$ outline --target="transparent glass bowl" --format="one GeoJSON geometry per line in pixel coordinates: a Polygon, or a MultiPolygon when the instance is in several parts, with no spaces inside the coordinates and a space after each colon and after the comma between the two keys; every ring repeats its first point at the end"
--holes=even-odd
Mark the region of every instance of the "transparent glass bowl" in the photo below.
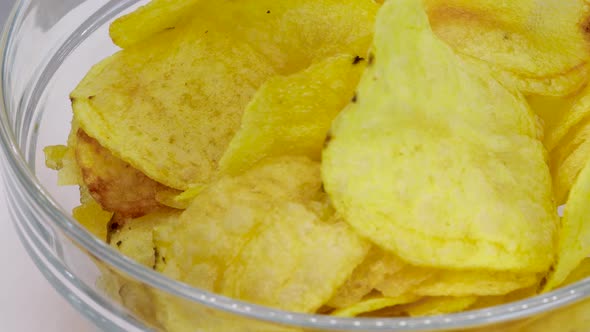
{"type": "Polygon", "coordinates": [[[158,330],[158,309],[148,312],[126,309],[134,307],[119,296],[124,289],[106,289],[104,277],[106,273],[150,293],[168,297],[189,319],[189,331],[457,331],[590,331],[590,280],[585,280],[566,288],[522,301],[492,308],[456,314],[422,318],[347,319],[285,312],[237,301],[200,290],[164,277],[129,260],[89,234],[72,219],[69,212],[78,202],[78,191],[72,187],[57,187],[56,173],[45,168],[42,150],[43,146],[65,143],[70,127],[71,112],[68,95],[92,65],[117,50],[108,40],[107,28],[113,18],[142,4],[139,0],[23,0],[18,2],[9,19],[1,39],[0,136],[4,159],[2,165],[11,218],[22,241],[41,272],[70,303],[99,327],[109,331],[131,331],[158,330]]]}

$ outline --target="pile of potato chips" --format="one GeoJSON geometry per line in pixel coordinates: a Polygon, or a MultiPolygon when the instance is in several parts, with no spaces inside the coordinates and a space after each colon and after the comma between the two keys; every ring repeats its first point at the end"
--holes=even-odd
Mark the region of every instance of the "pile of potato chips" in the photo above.
{"type": "MultiPolygon", "coordinates": [[[[585,217],[590,211],[590,139],[590,4],[583,0],[384,0],[271,0],[215,1],[155,0],[111,24],[111,38],[122,50],[93,67],[71,95],[74,118],[67,146],[47,147],[48,166],[59,170],[60,184],[81,186],[82,205],[72,212],[82,225],[123,254],[160,273],[195,287],[250,302],[290,311],[346,316],[420,316],[450,313],[509,302],[553,289],[571,280],[585,277],[590,246],[590,226],[585,217]],[[566,210],[561,218],[556,211],[563,203],[566,210]]],[[[164,329],[179,331],[195,322],[182,306],[166,296],[128,285],[120,294],[126,304],[151,317],[164,329]]]]}

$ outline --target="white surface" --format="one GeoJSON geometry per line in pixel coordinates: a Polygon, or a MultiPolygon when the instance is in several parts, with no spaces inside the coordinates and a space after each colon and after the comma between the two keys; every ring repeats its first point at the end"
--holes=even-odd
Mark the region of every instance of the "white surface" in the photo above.
{"type": "MultiPolygon", "coordinates": [[[[68,331],[77,332],[96,331],[92,324],[83,317],[60,296],[44,278],[33,263],[21,243],[9,218],[6,206],[6,200],[4,196],[4,187],[0,191],[0,261],[2,265],[0,269],[0,331],[11,332],[63,332],[68,331]]],[[[0,186],[4,186],[0,178],[0,186]]]]}

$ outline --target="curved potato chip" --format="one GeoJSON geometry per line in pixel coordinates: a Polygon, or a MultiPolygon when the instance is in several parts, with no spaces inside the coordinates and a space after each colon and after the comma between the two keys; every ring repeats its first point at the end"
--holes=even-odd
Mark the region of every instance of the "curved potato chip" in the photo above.
{"type": "Polygon", "coordinates": [[[433,31],[460,53],[488,62],[498,78],[508,83],[518,82],[518,87],[529,93],[556,95],[566,95],[576,90],[587,82],[588,64],[590,57],[590,39],[588,33],[588,26],[590,19],[590,8],[584,0],[574,0],[570,1],[552,0],[540,2],[535,0],[476,0],[426,0],[428,12],[433,31]],[[562,76],[568,77],[559,81],[562,76]]]}
{"type": "Polygon", "coordinates": [[[400,313],[404,313],[412,317],[423,316],[430,316],[454,313],[465,310],[475,303],[479,297],[475,296],[451,297],[443,296],[445,297],[430,297],[424,298],[414,303],[401,306],[399,307],[400,313]]]}
{"type": "Polygon", "coordinates": [[[376,297],[363,300],[349,307],[343,308],[335,311],[331,313],[331,315],[341,317],[354,317],[363,314],[395,306],[397,305],[410,303],[418,300],[419,297],[412,295],[406,295],[395,298],[381,297],[376,297]]]}
{"type": "Polygon", "coordinates": [[[340,55],[317,63],[301,72],[289,76],[272,78],[261,87],[245,110],[240,128],[230,143],[220,162],[220,171],[232,174],[238,174],[264,158],[286,155],[303,155],[319,161],[325,137],[335,116],[345,107],[353,96],[361,74],[365,67],[363,59],[357,56],[340,55]]]}
{"type": "Polygon", "coordinates": [[[82,130],[78,130],[77,143],[75,147],[76,160],[81,172],[83,181],[92,196],[104,209],[118,214],[125,218],[136,218],[147,214],[163,206],[156,200],[156,193],[170,189],[152,180],[139,171],[128,164],[112,155],[108,150],[104,148],[94,139],[85,134],[82,130]]]}
{"type": "Polygon", "coordinates": [[[146,5],[139,8],[131,13],[118,18],[110,26],[109,31],[112,41],[118,46],[122,48],[128,48],[162,31],[173,29],[181,22],[191,16],[193,12],[192,8],[201,0],[152,0],[146,5]]]}
{"type": "Polygon", "coordinates": [[[416,287],[436,276],[436,270],[434,269],[417,267],[405,264],[398,272],[386,275],[384,279],[380,283],[375,286],[375,289],[382,293],[385,297],[398,297],[404,294],[415,294],[416,287]]]}
{"type": "Polygon", "coordinates": [[[572,284],[579,281],[587,278],[590,277],[590,258],[585,258],[568,276],[565,280],[560,286],[563,286],[572,284]]]}
{"type": "Polygon", "coordinates": [[[520,289],[529,287],[538,283],[540,279],[536,274],[518,274],[506,272],[466,271],[440,271],[433,277],[417,285],[413,292],[418,295],[435,297],[444,296],[464,297],[467,296],[482,296],[503,295],[514,291],[520,289]]]}
{"type": "Polygon", "coordinates": [[[567,202],[568,196],[580,173],[587,163],[590,155],[590,117],[579,124],[561,140],[559,145],[550,153],[550,166],[553,178],[553,189],[556,202],[560,205],[567,202]]]}
{"type": "Polygon", "coordinates": [[[181,215],[179,224],[174,227],[156,231],[156,242],[167,248],[165,252],[166,263],[162,270],[167,275],[192,285],[244,300],[293,311],[314,312],[322,306],[345,281],[367,253],[369,245],[354,233],[347,224],[334,219],[333,215],[328,219],[317,213],[314,204],[324,198],[321,188],[319,164],[302,157],[286,157],[265,161],[240,176],[234,177],[225,176],[207,186],[181,215]]]}
{"type": "Polygon", "coordinates": [[[355,103],[351,103],[334,121],[331,138],[323,154],[322,173],[326,189],[336,209],[359,233],[412,265],[454,269],[482,269],[533,273],[546,271],[553,262],[557,212],[552,199],[550,173],[545,160],[545,151],[540,141],[536,117],[521,96],[512,94],[492,78],[467,66],[430,30],[427,19],[419,0],[386,1],[377,18],[373,61],[361,79],[355,103]]]}
{"type": "Polygon", "coordinates": [[[568,198],[559,232],[559,238],[557,256],[557,262],[544,287],[544,291],[549,291],[561,285],[575,268],[590,254],[590,223],[586,222],[590,211],[590,206],[588,202],[590,198],[590,164],[586,163],[575,182],[568,198]]]}

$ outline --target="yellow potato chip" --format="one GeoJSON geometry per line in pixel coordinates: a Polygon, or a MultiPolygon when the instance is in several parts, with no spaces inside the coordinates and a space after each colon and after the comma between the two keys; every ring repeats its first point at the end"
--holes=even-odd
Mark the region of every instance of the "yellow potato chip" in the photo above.
{"type": "Polygon", "coordinates": [[[529,287],[538,283],[540,279],[536,274],[519,274],[504,272],[466,271],[439,271],[435,276],[419,284],[413,290],[414,293],[421,296],[430,296],[434,297],[445,296],[463,297],[475,295],[478,296],[487,296],[507,294],[516,290],[529,287]]]}
{"type": "Polygon", "coordinates": [[[445,297],[430,297],[424,298],[414,303],[401,306],[399,307],[400,313],[403,313],[413,317],[422,316],[430,316],[454,313],[466,310],[477,301],[478,297],[477,296],[449,297],[443,296],[445,297]]]}
{"type": "Polygon", "coordinates": [[[341,317],[354,317],[363,314],[387,308],[402,304],[410,303],[418,300],[420,297],[413,295],[405,295],[398,297],[394,298],[382,297],[376,297],[365,299],[349,307],[343,308],[335,311],[330,315],[341,317]]]}
{"type": "Polygon", "coordinates": [[[340,55],[317,63],[301,72],[284,77],[280,76],[270,79],[260,88],[247,107],[242,119],[242,124],[220,161],[220,171],[232,174],[238,174],[264,158],[286,155],[303,155],[319,161],[324,141],[333,119],[352,98],[361,74],[365,67],[365,60],[358,56],[340,55]]]}
{"type": "MultiPolygon", "coordinates": [[[[192,184],[205,182],[211,177],[221,156],[239,125],[243,109],[260,84],[270,76],[273,72],[264,59],[246,44],[227,39],[224,34],[211,31],[207,34],[188,25],[158,35],[147,41],[125,50],[105,60],[93,68],[72,94],[74,114],[82,129],[115,155],[158,182],[173,188],[184,190],[192,184]]],[[[195,28],[204,23],[199,21],[195,28]]]]}
{"type": "Polygon", "coordinates": [[[561,140],[559,145],[554,150],[550,152],[550,164],[553,180],[553,189],[556,201],[560,205],[566,202],[569,194],[581,171],[587,163],[590,152],[590,118],[583,121],[574,128],[561,140]]]}
{"type": "Polygon", "coordinates": [[[100,205],[95,201],[91,200],[73,209],[72,214],[73,218],[75,219],[92,234],[103,241],[107,241],[108,229],[108,225],[113,215],[112,212],[104,211],[100,205]]]}
{"type": "Polygon", "coordinates": [[[587,203],[590,198],[590,164],[586,164],[574,184],[570,193],[561,222],[561,227],[559,231],[559,238],[557,254],[557,262],[544,287],[545,292],[551,290],[557,287],[563,283],[571,272],[590,254],[590,225],[587,221],[590,205],[587,203]]]}
{"type": "Polygon", "coordinates": [[[193,13],[192,8],[201,0],[152,0],[146,5],[139,8],[131,13],[118,18],[111,24],[109,31],[111,38],[116,45],[122,48],[127,48],[145,40],[154,35],[163,31],[174,29],[177,25],[190,17],[193,13]]]}
{"type": "Polygon", "coordinates": [[[326,189],[336,209],[359,233],[410,264],[447,269],[481,269],[533,273],[546,271],[553,262],[557,221],[556,207],[552,200],[551,181],[537,120],[522,96],[511,93],[484,72],[477,71],[460,60],[453,51],[433,34],[419,0],[401,0],[384,3],[377,20],[372,60],[359,85],[356,102],[350,104],[333,122],[331,139],[323,153],[322,173],[326,189]]]}
{"type": "MultiPolygon", "coordinates": [[[[372,247],[362,263],[356,267],[349,279],[340,287],[336,293],[325,305],[334,308],[340,308],[349,307],[360,301],[374,289],[376,288],[387,278],[399,274],[397,273],[407,265],[400,259],[381,250],[376,247],[372,247]]],[[[396,296],[406,293],[402,292],[396,293],[396,296]]]]}
{"type": "Polygon", "coordinates": [[[325,197],[321,190],[319,164],[302,157],[285,157],[265,161],[238,177],[222,177],[206,187],[183,213],[178,224],[171,228],[156,229],[156,243],[165,249],[166,262],[161,271],[171,277],[192,285],[248,301],[293,311],[314,312],[322,306],[349,277],[354,269],[365,258],[369,245],[354,233],[346,223],[318,214],[314,203],[322,201],[325,197]]]}
{"type": "MultiPolygon", "coordinates": [[[[71,95],[75,117],[83,130],[114,154],[156,181],[173,188],[184,190],[191,185],[207,183],[215,173],[220,159],[240,125],[242,114],[247,104],[261,84],[275,74],[285,75],[303,70],[313,63],[340,53],[362,55],[366,53],[372,34],[373,19],[378,5],[369,0],[337,0],[260,1],[248,0],[244,1],[198,2],[185,23],[152,35],[96,65],[71,95]]],[[[158,3],[167,8],[165,1],[152,4],[156,16],[158,3]]]]}
{"type": "Polygon", "coordinates": [[[500,79],[508,77],[507,83],[521,82],[518,87],[529,93],[556,95],[566,95],[575,91],[587,81],[587,75],[575,73],[581,71],[587,74],[590,57],[590,40],[587,33],[590,16],[590,8],[584,0],[561,1],[509,0],[426,0],[431,25],[436,34],[460,53],[482,60],[490,64],[493,71],[497,72],[500,79]],[[556,82],[560,76],[567,76],[567,79],[556,82]]]}

